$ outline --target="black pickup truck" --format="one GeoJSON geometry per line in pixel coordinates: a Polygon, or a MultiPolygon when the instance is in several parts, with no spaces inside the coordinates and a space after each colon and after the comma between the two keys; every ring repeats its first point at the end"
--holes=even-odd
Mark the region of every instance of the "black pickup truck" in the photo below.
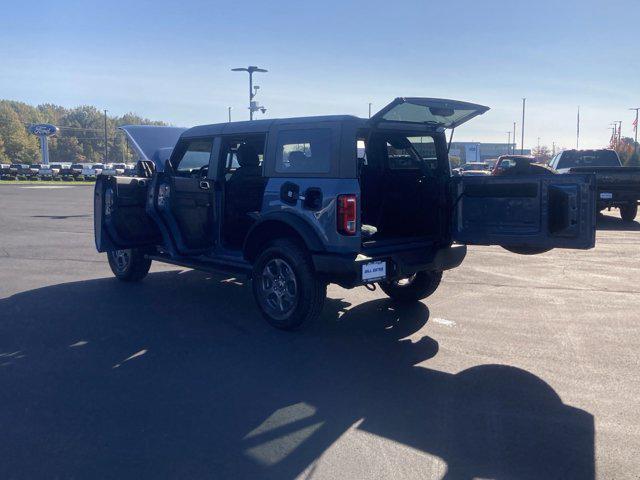
{"type": "Polygon", "coordinates": [[[621,218],[626,222],[632,222],[636,218],[640,196],[640,167],[623,167],[615,150],[607,149],[599,150],[565,150],[554,157],[550,163],[551,167],[561,174],[572,173],[592,173],[596,174],[597,194],[597,206],[600,211],[605,209],[620,208],[621,218]]]}

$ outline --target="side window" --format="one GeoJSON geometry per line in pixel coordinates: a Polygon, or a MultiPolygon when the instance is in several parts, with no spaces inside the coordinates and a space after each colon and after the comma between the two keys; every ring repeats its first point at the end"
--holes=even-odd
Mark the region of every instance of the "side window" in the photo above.
{"type": "Polygon", "coordinates": [[[264,151],[266,136],[253,134],[249,135],[231,136],[224,139],[224,144],[223,148],[224,156],[224,174],[227,179],[240,168],[244,168],[246,174],[250,169],[253,175],[261,175],[261,169],[264,157],[264,151]]]}
{"type": "Polygon", "coordinates": [[[188,176],[194,174],[201,173],[206,174],[206,167],[208,167],[213,145],[213,139],[199,139],[189,141],[184,152],[179,160],[175,168],[177,175],[188,176]]]}
{"type": "Polygon", "coordinates": [[[285,130],[279,133],[277,139],[275,171],[279,173],[326,173],[330,172],[331,162],[332,141],[331,129],[325,128],[313,129],[285,130]]]}

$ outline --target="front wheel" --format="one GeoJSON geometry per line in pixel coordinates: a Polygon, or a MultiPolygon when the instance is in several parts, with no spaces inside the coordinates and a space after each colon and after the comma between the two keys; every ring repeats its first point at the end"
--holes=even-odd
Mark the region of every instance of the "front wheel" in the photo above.
{"type": "Polygon", "coordinates": [[[442,277],[442,271],[421,271],[409,277],[396,280],[386,280],[379,283],[382,290],[392,299],[399,302],[415,302],[423,299],[434,293],[440,284],[442,277]]]}
{"type": "Polygon", "coordinates": [[[141,249],[124,249],[107,252],[108,260],[111,269],[114,275],[120,280],[130,282],[140,281],[148,274],[151,264],[151,260],[147,258],[141,249]]]}
{"type": "Polygon", "coordinates": [[[288,330],[295,329],[303,323],[312,321],[320,315],[326,296],[326,283],[316,276],[309,255],[298,243],[283,239],[272,242],[259,256],[255,262],[252,277],[252,285],[254,296],[262,314],[269,324],[279,329],[288,330]]]}
{"type": "Polygon", "coordinates": [[[620,207],[621,218],[625,222],[633,222],[637,215],[638,207],[637,203],[633,203],[635,204],[625,205],[620,207]]]}

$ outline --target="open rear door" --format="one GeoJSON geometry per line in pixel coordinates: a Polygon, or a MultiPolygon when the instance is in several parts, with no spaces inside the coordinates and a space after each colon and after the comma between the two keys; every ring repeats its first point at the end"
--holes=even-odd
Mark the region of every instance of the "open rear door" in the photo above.
{"type": "Polygon", "coordinates": [[[486,112],[490,107],[454,100],[417,97],[398,97],[369,119],[371,124],[381,128],[387,127],[395,127],[400,125],[407,126],[419,124],[429,126],[434,129],[441,128],[455,128],[473,118],[486,112]]]}
{"type": "Polygon", "coordinates": [[[115,250],[160,245],[161,243],[161,236],[156,224],[147,214],[145,210],[148,186],[148,179],[139,177],[124,177],[99,175],[95,185],[94,196],[94,232],[96,247],[99,252],[111,251],[115,250]]]}
{"type": "Polygon", "coordinates": [[[596,203],[595,198],[595,175],[528,175],[507,177],[494,176],[480,177],[458,177],[454,179],[454,198],[453,239],[463,244],[488,245],[500,245],[524,253],[556,248],[589,249],[595,246],[596,203]]]}

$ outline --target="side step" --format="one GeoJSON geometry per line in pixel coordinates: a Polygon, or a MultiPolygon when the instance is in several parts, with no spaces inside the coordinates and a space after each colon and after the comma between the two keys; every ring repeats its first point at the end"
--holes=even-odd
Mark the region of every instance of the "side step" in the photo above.
{"type": "Polygon", "coordinates": [[[217,261],[209,260],[203,261],[195,259],[176,259],[163,255],[146,255],[146,257],[152,260],[202,271],[219,274],[224,274],[243,275],[249,277],[251,274],[252,268],[250,264],[246,262],[226,261],[217,261]]]}

